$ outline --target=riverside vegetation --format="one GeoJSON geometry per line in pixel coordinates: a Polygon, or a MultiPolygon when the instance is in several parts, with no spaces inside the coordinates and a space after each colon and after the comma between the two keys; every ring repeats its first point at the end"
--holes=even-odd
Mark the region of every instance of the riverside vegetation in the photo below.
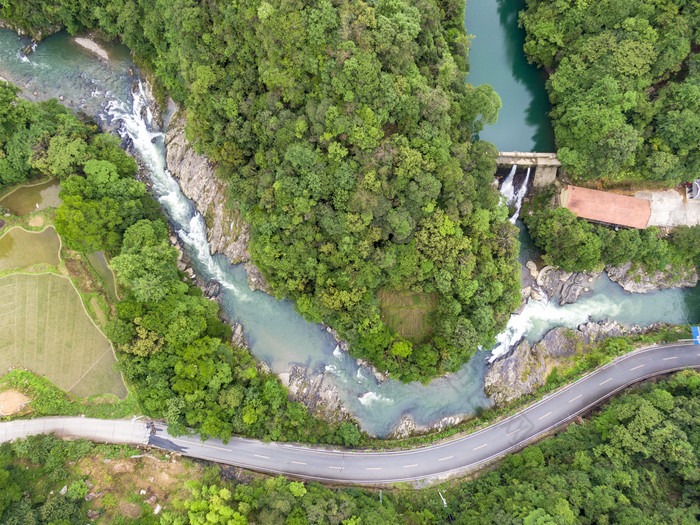
{"type": "Polygon", "coordinates": [[[173,98],[188,109],[188,134],[197,148],[218,165],[220,175],[228,181],[231,200],[251,224],[250,255],[278,297],[290,297],[307,320],[328,323],[350,342],[351,352],[404,381],[425,380],[460,368],[480,344],[489,345],[519,302],[516,233],[493,185],[496,148],[473,138],[485,123],[494,122],[501,102],[490,87],[466,85],[468,39],[463,26],[463,2],[382,0],[376,2],[324,1],[312,5],[278,1],[210,2],[195,5],[156,1],[102,0],[57,6],[50,2],[0,2],[0,16],[27,30],[63,25],[71,32],[96,28],[109,38],[121,39],[151,69],[173,98]],[[392,314],[392,298],[414,293],[416,304],[431,305],[416,325],[392,314]]]}
{"type": "Polygon", "coordinates": [[[139,523],[168,525],[274,523],[294,525],[319,524],[323,525],[474,523],[577,524],[610,523],[645,525],[668,523],[690,524],[697,522],[699,494],[700,428],[700,373],[685,370],[664,381],[648,384],[612,401],[588,422],[571,425],[565,432],[503,460],[497,467],[472,481],[456,481],[435,488],[418,491],[384,491],[381,497],[374,491],[354,488],[332,489],[316,483],[303,483],[279,477],[237,476],[235,481],[221,481],[216,467],[204,469],[182,459],[188,482],[172,485],[178,497],[160,494],[157,500],[165,505],[162,514],[155,517],[146,496],[157,490],[148,479],[173,462],[160,463],[157,458],[127,459],[138,452],[128,447],[96,446],[86,441],[64,442],[45,435],[0,446],[0,517],[6,525],[83,522],[88,511],[97,519],[113,519],[112,523],[129,523],[128,508],[139,523]],[[107,459],[117,463],[111,471],[107,459]],[[138,494],[141,487],[147,495],[138,494]]]}
{"type": "Polygon", "coordinates": [[[700,267],[700,225],[676,227],[670,235],[664,236],[657,227],[652,226],[643,230],[633,229],[622,229],[615,231],[606,227],[594,225],[578,217],[565,207],[552,208],[550,203],[553,193],[549,187],[531,197],[525,207],[523,218],[536,245],[545,251],[543,259],[546,264],[558,266],[567,271],[584,271],[600,269],[604,266],[620,266],[629,262],[651,273],[657,270],[666,270],[668,265],[673,270],[679,272],[700,267]]]}

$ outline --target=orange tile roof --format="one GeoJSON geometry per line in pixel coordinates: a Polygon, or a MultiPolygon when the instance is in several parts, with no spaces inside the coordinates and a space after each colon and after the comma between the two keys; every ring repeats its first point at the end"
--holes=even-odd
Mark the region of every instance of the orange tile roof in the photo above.
{"type": "Polygon", "coordinates": [[[595,221],[641,229],[646,228],[651,214],[650,202],[644,199],[573,186],[568,186],[562,191],[561,205],[566,207],[582,218],[595,221]]]}

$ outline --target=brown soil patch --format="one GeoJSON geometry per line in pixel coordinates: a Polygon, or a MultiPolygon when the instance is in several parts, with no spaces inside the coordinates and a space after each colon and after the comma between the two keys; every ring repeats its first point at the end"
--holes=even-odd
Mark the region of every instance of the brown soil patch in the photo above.
{"type": "Polygon", "coordinates": [[[29,402],[30,398],[15,390],[9,390],[0,393],[0,415],[6,416],[20,412],[24,408],[25,404],[29,402]]]}
{"type": "Polygon", "coordinates": [[[100,523],[108,523],[116,516],[126,516],[133,519],[141,518],[143,504],[148,504],[152,509],[159,503],[165,510],[173,499],[185,499],[190,493],[184,486],[186,480],[202,478],[202,467],[188,461],[161,459],[147,457],[107,460],[100,456],[91,456],[81,459],[77,466],[77,470],[87,476],[86,481],[94,486],[90,492],[105,494],[89,502],[90,509],[97,510],[103,506],[104,495],[111,494],[116,500],[116,508],[109,510],[100,523]]]}
{"type": "Polygon", "coordinates": [[[142,511],[141,507],[134,503],[125,502],[121,502],[118,506],[119,515],[125,516],[132,519],[137,519],[141,517],[142,511]]]}
{"type": "Polygon", "coordinates": [[[33,217],[29,221],[28,225],[32,227],[39,227],[43,226],[44,222],[44,218],[42,216],[38,215],[33,217]]]}

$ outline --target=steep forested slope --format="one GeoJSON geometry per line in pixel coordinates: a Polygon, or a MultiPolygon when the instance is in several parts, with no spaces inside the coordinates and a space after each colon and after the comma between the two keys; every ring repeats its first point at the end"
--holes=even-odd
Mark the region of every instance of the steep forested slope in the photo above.
{"type": "Polygon", "coordinates": [[[700,3],[694,0],[601,0],[591,1],[527,0],[527,11],[521,13],[521,21],[527,32],[525,50],[531,60],[551,72],[547,86],[553,106],[552,117],[560,160],[568,173],[584,179],[642,179],[662,182],[671,185],[695,179],[700,171],[700,34],[700,3]]]}
{"type": "Polygon", "coordinates": [[[457,369],[481,343],[489,342],[518,301],[517,242],[492,185],[496,150],[488,143],[471,141],[474,132],[496,117],[500,101],[490,88],[466,85],[468,40],[463,27],[463,2],[429,0],[321,1],[310,4],[292,1],[195,2],[102,0],[91,4],[1,1],[1,16],[28,28],[60,23],[69,29],[100,28],[107,36],[120,39],[150,64],[171,95],[188,108],[190,139],[220,167],[220,172],[230,183],[230,198],[251,223],[251,254],[278,296],[290,296],[307,319],[329,323],[352,343],[354,355],[366,358],[404,380],[422,379],[457,369]],[[403,308],[404,301],[418,305],[417,309],[403,308]]]}

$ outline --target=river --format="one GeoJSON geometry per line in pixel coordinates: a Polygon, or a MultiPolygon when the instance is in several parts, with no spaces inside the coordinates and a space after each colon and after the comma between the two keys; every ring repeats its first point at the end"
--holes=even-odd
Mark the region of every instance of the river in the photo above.
{"type": "MultiPolygon", "coordinates": [[[[404,413],[410,415],[419,427],[433,424],[448,416],[471,414],[490,403],[483,393],[483,378],[491,349],[482,349],[458,372],[425,385],[414,383],[405,385],[394,381],[378,383],[370,372],[337,348],[331,336],[319,325],[307,323],[295,311],[289,301],[278,301],[262,292],[249,290],[243,266],[230,266],[223,256],[210,257],[206,239],[204,220],[181,192],[177,183],[165,169],[163,133],[154,131],[142,111],[144,99],[140,90],[131,91],[135,81],[127,48],[117,45],[107,47],[111,61],[102,60],[79,47],[63,32],[48,38],[28,57],[21,56],[20,51],[28,42],[10,31],[0,30],[0,75],[13,81],[34,99],[42,99],[61,96],[71,107],[82,111],[130,136],[136,150],[148,169],[157,198],[174,225],[193,263],[195,271],[206,279],[215,278],[223,285],[222,307],[229,318],[242,324],[254,355],[270,364],[275,372],[285,372],[296,362],[324,374],[326,381],[336,386],[345,405],[367,432],[385,437],[396,425],[404,413]]],[[[689,293],[675,290],[644,296],[626,294],[614,284],[602,280],[596,283],[594,296],[563,308],[548,303],[531,301],[521,315],[513,317],[508,329],[501,336],[500,351],[523,335],[533,340],[552,327],[562,325],[575,326],[592,316],[598,319],[607,316],[627,323],[663,320],[680,323],[699,318],[697,289],[689,293]]]]}

